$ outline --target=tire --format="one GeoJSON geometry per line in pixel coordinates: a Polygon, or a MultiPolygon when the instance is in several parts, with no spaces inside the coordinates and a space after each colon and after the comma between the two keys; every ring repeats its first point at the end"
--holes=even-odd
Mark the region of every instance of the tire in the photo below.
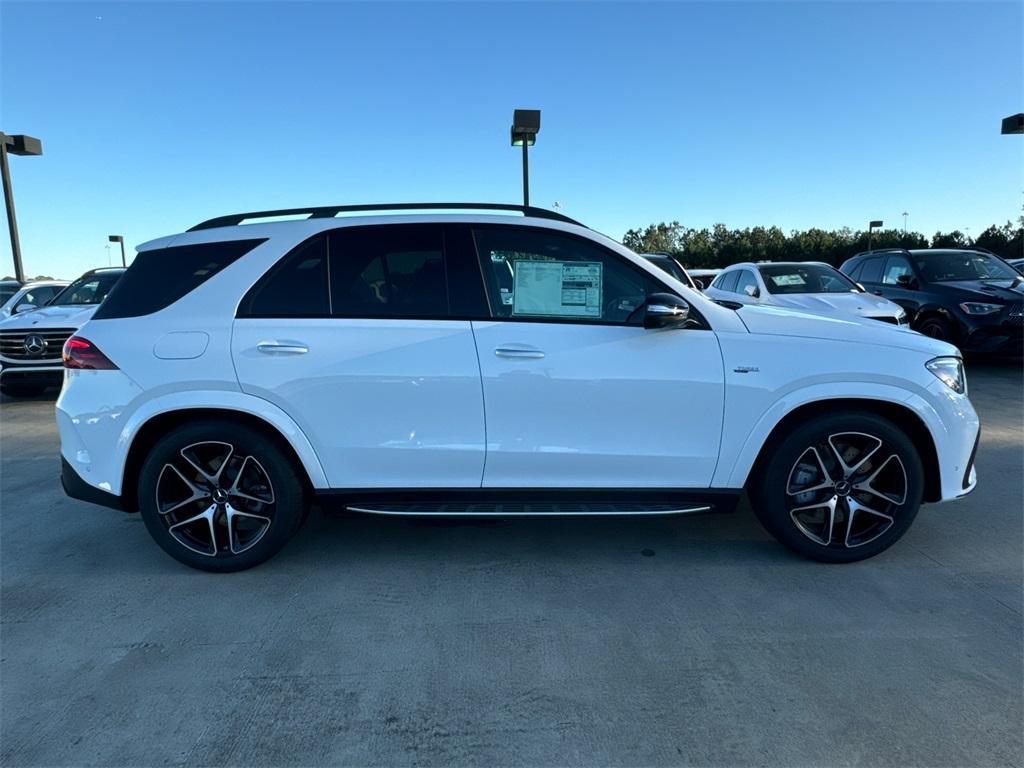
{"type": "Polygon", "coordinates": [[[16,398],[37,396],[43,393],[46,389],[48,385],[42,384],[6,382],[0,385],[0,392],[7,396],[16,398]]]}
{"type": "Polygon", "coordinates": [[[938,316],[933,315],[927,317],[919,323],[915,329],[922,334],[941,341],[955,344],[956,333],[952,325],[946,320],[938,316]]]}
{"type": "Polygon", "coordinates": [[[281,550],[302,524],[308,504],[300,471],[276,443],[258,430],[227,420],[212,420],[176,428],[160,440],[145,459],[139,478],[139,506],[147,530],[163,550],[183,564],[205,571],[220,572],[240,571],[260,564],[281,550]]]}
{"type": "Polygon", "coordinates": [[[819,417],[797,427],[776,446],[761,465],[750,494],[755,513],[766,529],[782,544],[807,558],[830,563],[852,562],[870,558],[891,546],[909,529],[920,507],[924,484],[924,471],[920,457],[909,437],[893,423],[872,413],[852,411],[819,417]]]}

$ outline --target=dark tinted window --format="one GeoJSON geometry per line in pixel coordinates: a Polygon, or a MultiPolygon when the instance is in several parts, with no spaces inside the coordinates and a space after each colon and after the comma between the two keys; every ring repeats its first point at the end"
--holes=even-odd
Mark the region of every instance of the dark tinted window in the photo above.
{"type": "Polygon", "coordinates": [[[737,282],[739,275],[738,271],[734,270],[720,275],[715,281],[714,287],[720,290],[728,292],[735,292],[737,282]]]}
{"type": "Polygon", "coordinates": [[[20,288],[20,284],[9,282],[0,282],[0,304],[1,304],[11,298],[20,288]]]}
{"type": "Polygon", "coordinates": [[[874,257],[863,260],[860,270],[858,280],[865,283],[881,283],[881,271],[883,260],[881,257],[874,257]]]}
{"type": "MultiPolygon", "coordinates": [[[[51,303],[55,305],[91,305],[101,303],[108,295],[125,273],[123,270],[97,273],[84,276],[73,282],[57,295],[51,303]]],[[[94,317],[99,317],[99,310],[94,317]]]]}
{"type": "Polygon", "coordinates": [[[519,227],[488,227],[475,229],[477,249],[490,296],[492,315],[498,317],[531,319],[554,318],[583,322],[625,323],[646,298],[648,294],[667,290],[652,278],[604,249],[578,238],[548,230],[519,227]]]}
{"type": "Polygon", "coordinates": [[[367,227],[351,227],[334,231],[329,235],[331,303],[333,315],[339,317],[449,317],[448,293],[443,246],[443,231],[440,225],[378,225],[367,227]]]}
{"type": "Polygon", "coordinates": [[[295,247],[262,277],[243,299],[239,309],[239,316],[270,317],[325,317],[330,316],[326,246],[326,238],[321,234],[295,247]]]}
{"type": "Polygon", "coordinates": [[[95,315],[95,319],[125,318],[146,315],[163,309],[177,301],[223,269],[264,241],[254,239],[207,243],[154,249],[141,252],[95,315]]]}
{"type": "Polygon", "coordinates": [[[962,280],[1011,280],[1019,276],[1015,269],[996,256],[978,252],[966,251],[935,251],[916,254],[914,258],[918,268],[927,282],[944,282],[962,280]]]}

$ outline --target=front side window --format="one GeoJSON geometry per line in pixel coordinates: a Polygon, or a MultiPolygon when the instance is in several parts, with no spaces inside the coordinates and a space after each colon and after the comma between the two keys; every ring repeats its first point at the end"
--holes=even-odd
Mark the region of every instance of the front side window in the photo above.
{"type": "Polygon", "coordinates": [[[100,273],[84,276],[73,282],[57,295],[51,303],[55,305],[91,305],[101,303],[117,283],[124,273],[119,271],[100,273]]]}
{"type": "Polygon", "coordinates": [[[521,227],[489,227],[474,229],[474,237],[490,299],[492,316],[526,320],[561,319],[570,321],[621,324],[640,321],[633,316],[649,294],[665,290],[654,279],[602,248],[579,238],[551,231],[521,227]]]}
{"type": "Polygon", "coordinates": [[[368,227],[353,227],[337,230],[330,235],[330,282],[332,314],[341,317],[443,318],[450,315],[444,253],[443,231],[440,225],[379,225],[368,227]]]}
{"type": "Polygon", "coordinates": [[[892,256],[888,258],[882,277],[882,283],[888,285],[895,285],[899,284],[899,278],[904,275],[912,277],[913,272],[909,262],[904,256],[892,256]]]}
{"type": "Polygon", "coordinates": [[[858,290],[856,284],[849,278],[837,270],[827,266],[810,264],[798,265],[766,265],[761,267],[761,273],[768,291],[773,294],[834,293],[850,293],[858,290]]]}
{"type": "Polygon", "coordinates": [[[754,274],[748,269],[738,270],[738,277],[735,291],[736,293],[751,297],[755,296],[759,288],[754,274]]]}
{"type": "Polygon", "coordinates": [[[864,259],[858,279],[862,282],[867,283],[877,283],[881,282],[881,275],[883,259],[879,257],[864,259]]]}
{"type": "Polygon", "coordinates": [[[54,287],[45,286],[33,289],[24,294],[20,300],[18,305],[25,304],[38,307],[45,305],[53,296],[56,290],[54,287]]]}

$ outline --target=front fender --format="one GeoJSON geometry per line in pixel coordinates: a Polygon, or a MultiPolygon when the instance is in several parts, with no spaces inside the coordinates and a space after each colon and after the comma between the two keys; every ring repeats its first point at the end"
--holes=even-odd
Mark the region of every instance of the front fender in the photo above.
{"type": "Polygon", "coordinates": [[[786,392],[776,399],[762,414],[749,430],[732,456],[721,456],[713,483],[715,487],[739,488],[745,486],[752,468],[772,431],[787,415],[806,405],[831,400],[863,400],[883,402],[904,407],[915,413],[925,425],[935,445],[943,445],[948,439],[946,427],[936,410],[925,398],[925,389],[919,394],[900,387],[879,383],[867,382],[829,383],[816,384],[786,392]]]}

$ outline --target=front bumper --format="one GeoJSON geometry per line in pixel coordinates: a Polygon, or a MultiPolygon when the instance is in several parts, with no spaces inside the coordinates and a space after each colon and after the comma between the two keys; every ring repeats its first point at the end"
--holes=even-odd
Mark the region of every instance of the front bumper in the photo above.
{"type": "Polygon", "coordinates": [[[15,363],[4,361],[0,363],[0,381],[4,380],[52,385],[58,385],[62,382],[64,369],[61,362],[51,363],[15,363]]]}

